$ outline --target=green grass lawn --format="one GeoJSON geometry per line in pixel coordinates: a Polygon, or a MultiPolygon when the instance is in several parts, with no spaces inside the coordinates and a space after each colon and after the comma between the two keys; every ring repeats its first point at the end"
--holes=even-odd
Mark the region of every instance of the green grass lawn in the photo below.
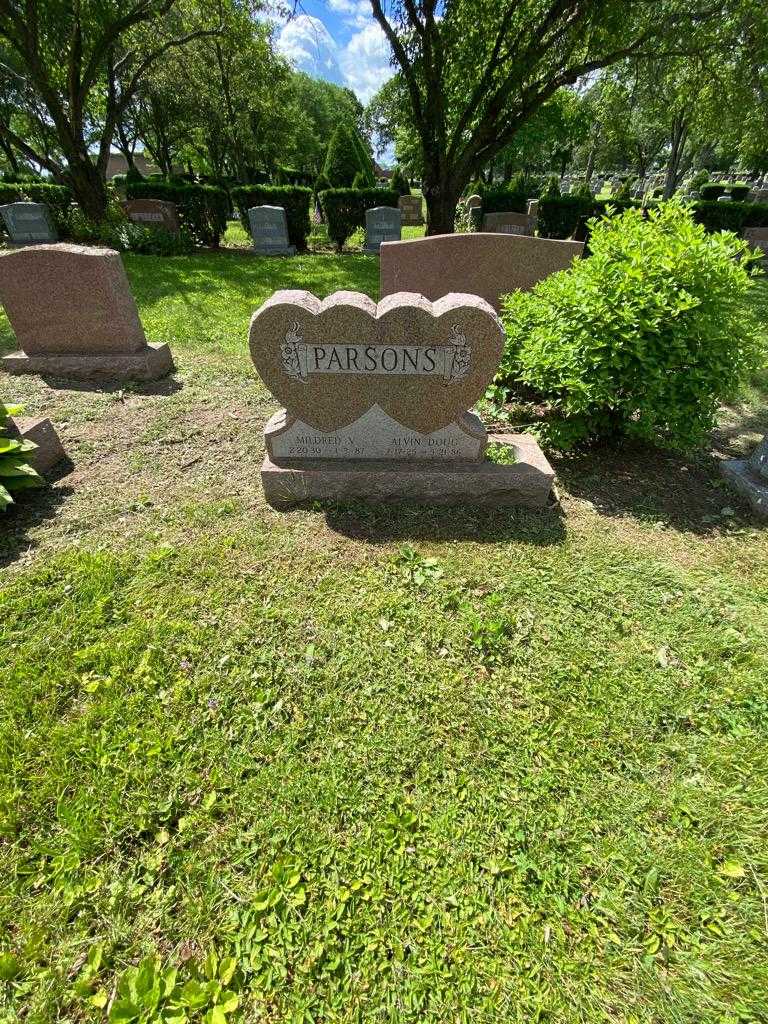
{"type": "MultiPolygon", "coordinates": [[[[49,491],[26,495],[0,528],[0,1022],[133,1021],[557,1022],[758,1024],[765,1021],[768,984],[768,534],[723,486],[709,454],[692,460],[635,446],[555,459],[561,506],[549,511],[334,507],[279,514],[265,506],[259,483],[263,424],[276,406],[255,375],[245,348],[250,314],[275,288],[378,290],[378,260],[355,254],[266,259],[233,252],[169,259],[129,256],[124,259],[149,338],[170,343],[179,368],[173,382],[96,392],[24,378],[2,380],[2,395],[52,417],[75,464],[49,491]]],[[[724,413],[713,444],[720,453],[743,453],[767,427],[768,376],[724,413]]],[[[14,347],[5,320],[0,350],[14,347]]]]}

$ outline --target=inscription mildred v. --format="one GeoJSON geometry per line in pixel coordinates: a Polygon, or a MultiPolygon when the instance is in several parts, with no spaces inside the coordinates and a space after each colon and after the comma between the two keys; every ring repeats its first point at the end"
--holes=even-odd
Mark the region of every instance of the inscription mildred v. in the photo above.
{"type": "Polygon", "coordinates": [[[469,371],[471,360],[471,350],[466,338],[457,325],[452,326],[450,344],[445,346],[393,345],[382,346],[347,344],[311,344],[303,342],[296,323],[286,333],[281,349],[282,365],[289,377],[305,382],[310,374],[405,375],[440,376],[446,384],[463,379],[469,371]]]}

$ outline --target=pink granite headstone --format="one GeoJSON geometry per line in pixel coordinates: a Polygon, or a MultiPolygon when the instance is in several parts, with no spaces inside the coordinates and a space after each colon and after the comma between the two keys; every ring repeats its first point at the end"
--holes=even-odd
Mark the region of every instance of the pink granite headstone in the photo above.
{"type": "Polygon", "coordinates": [[[0,364],[9,373],[36,373],[87,380],[103,378],[156,379],[174,369],[168,345],[148,345],[119,253],[113,250],[67,244],[55,244],[23,248],[0,254],[0,299],[13,328],[21,351],[3,358],[0,364]]]}
{"type": "Polygon", "coordinates": [[[530,290],[536,283],[554,272],[568,268],[583,251],[583,243],[485,232],[439,235],[419,239],[383,243],[380,250],[380,293],[382,297],[401,291],[414,291],[434,301],[451,292],[463,292],[479,295],[498,310],[500,306],[500,296],[516,290],[530,290]]]}

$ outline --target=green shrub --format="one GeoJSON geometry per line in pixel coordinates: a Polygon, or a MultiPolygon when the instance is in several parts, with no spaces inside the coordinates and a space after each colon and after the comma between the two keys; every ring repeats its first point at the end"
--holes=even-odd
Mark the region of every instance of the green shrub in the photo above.
{"type": "Polygon", "coordinates": [[[719,182],[706,182],[701,185],[698,190],[701,196],[701,199],[707,201],[713,201],[725,193],[725,186],[719,182]]]}
{"type": "Polygon", "coordinates": [[[231,195],[243,227],[250,236],[250,226],[248,218],[248,210],[253,207],[264,205],[281,206],[286,210],[289,244],[296,246],[298,251],[305,251],[307,247],[307,238],[311,230],[310,213],[310,203],[312,199],[312,190],[304,186],[245,185],[232,189],[231,195]]]}
{"type": "Polygon", "coordinates": [[[34,443],[17,439],[8,435],[9,417],[22,412],[21,407],[6,405],[0,401],[0,512],[14,502],[13,495],[21,490],[42,485],[43,481],[28,461],[28,455],[38,447],[34,443]]]}
{"type": "Polygon", "coordinates": [[[352,188],[360,190],[366,188],[368,184],[365,174],[361,171],[358,171],[356,174],[352,184],[352,188]]]}
{"type": "Polygon", "coordinates": [[[586,199],[592,199],[594,195],[590,187],[586,181],[582,181],[575,183],[571,190],[570,195],[575,198],[586,199]]]}
{"type": "Polygon", "coordinates": [[[509,187],[503,186],[485,187],[481,194],[483,214],[498,212],[515,212],[526,213],[528,197],[525,191],[518,188],[513,188],[515,181],[514,178],[509,187]]]}
{"type": "Polygon", "coordinates": [[[225,190],[216,186],[190,183],[181,181],[173,182],[149,180],[132,181],[129,176],[126,191],[127,199],[158,199],[176,204],[180,223],[194,240],[197,245],[217,247],[226,227],[229,210],[229,198],[225,190]]]}
{"type": "Polygon", "coordinates": [[[744,182],[736,182],[729,186],[728,190],[732,200],[738,202],[742,202],[746,201],[751,190],[750,185],[744,182]]]}
{"type": "Polygon", "coordinates": [[[559,196],[542,195],[539,201],[537,227],[539,236],[547,238],[569,238],[579,231],[593,211],[594,201],[591,194],[587,197],[570,194],[559,196]]]}
{"type": "Polygon", "coordinates": [[[503,318],[509,341],[496,384],[508,390],[519,384],[534,389],[553,411],[549,437],[562,448],[581,440],[624,435],[686,449],[703,441],[714,423],[717,406],[762,364],[764,353],[759,324],[748,300],[751,282],[747,244],[732,234],[708,234],[683,205],[673,200],[646,211],[631,209],[591,224],[591,256],[540,282],[531,292],[516,292],[503,299],[503,318]]]}
{"type": "Polygon", "coordinates": [[[390,180],[390,188],[396,191],[402,196],[411,194],[411,189],[408,180],[400,167],[396,165],[390,180]]]}
{"type": "Polygon", "coordinates": [[[701,187],[709,181],[709,172],[704,169],[699,169],[692,177],[688,183],[688,187],[690,191],[700,191],[701,187]]]}
{"type": "Polygon", "coordinates": [[[739,232],[747,227],[768,227],[768,203],[746,202],[729,202],[725,203],[701,200],[693,202],[692,207],[694,218],[697,222],[702,223],[708,231],[714,232],[724,230],[739,232]]]}
{"type": "Polygon", "coordinates": [[[398,207],[398,194],[395,190],[377,189],[358,190],[354,189],[331,189],[321,193],[319,197],[322,209],[328,228],[328,234],[340,253],[348,239],[356,229],[365,226],[365,211],[378,206],[398,207]]]}
{"type": "Polygon", "coordinates": [[[128,185],[145,181],[144,177],[136,167],[129,167],[125,176],[126,183],[128,185]]]}
{"type": "Polygon", "coordinates": [[[313,190],[316,197],[321,192],[331,188],[331,184],[322,172],[316,179],[314,183],[313,190]]]}
{"type": "Polygon", "coordinates": [[[561,192],[559,178],[555,175],[550,175],[546,180],[540,194],[540,200],[544,198],[552,199],[561,197],[561,192]]]}
{"type": "Polygon", "coordinates": [[[324,176],[329,180],[333,188],[347,188],[351,187],[357,173],[361,171],[365,172],[365,168],[361,164],[359,150],[353,137],[353,128],[346,124],[339,124],[334,130],[328,145],[323,171],[324,176]]]}

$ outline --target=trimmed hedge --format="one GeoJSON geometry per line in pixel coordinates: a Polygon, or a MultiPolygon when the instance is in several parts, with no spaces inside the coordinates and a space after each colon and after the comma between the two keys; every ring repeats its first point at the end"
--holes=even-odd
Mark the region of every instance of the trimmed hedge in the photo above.
{"type": "Polygon", "coordinates": [[[527,202],[529,197],[526,192],[507,188],[484,188],[481,193],[483,214],[501,212],[510,212],[527,213],[527,202]]]}
{"type": "Polygon", "coordinates": [[[209,185],[151,180],[135,181],[128,180],[126,188],[127,199],[153,199],[162,200],[176,204],[181,225],[193,238],[196,244],[218,248],[220,237],[225,232],[229,210],[229,197],[224,189],[209,185]]]}
{"type": "Polygon", "coordinates": [[[45,182],[33,181],[25,181],[17,183],[0,182],[0,205],[21,201],[29,201],[43,203],[48,206],[57,229],[61,233],[66,233],[72,201],[72,193],[69,187],[45,182]]]}
{"type": "MultiPolygon", "coordinates": [[[[576,196],[566,195],[559,197],[544,197],[539,200],[538,217],[538,234],[542,237],[562,239],[572,237],[583,239],[587,236],[586,222],[592,217],[604,215],[609,207],[619,211],[643,205],[639,200],[599,199],[589,199],[576,196]]],[[[728,229],[738,234],[746,227],[768,227],[768,203],[722,202],[699,200],[691,204],[694,220],[703,225],[709,233],[728,229]]]]}
{"type": "Polygon", "coordinates": [[[703,200],[708,201],[714,201],[720,196],[725,194],[726,190],[726,186],[722,183],[718,182],[706,182],[700,186],[698,190],[703,200]]]}
{"type": "Polygon", "coordinates": [[[727,230],[739,233],[746,227],[768,227],[768,203],[727,202],[707,201],[701,200],[693,203],[693,216],[696,221],[704,225],[707,231],[712,232],[727,230]]]}
{"type": "Polygon", "coordinates": [[[378,206],[398,207],[398,191],[390,189],[330,189],[320,193],[319,198],[322,210],[327,223],[329,236],[341,252],[345,243],[357,228],[365,226],[365,211],[378,206]]]}
{"type": "Polygon", "coordinates": [[[305,251],[307,247],[307,238],[311,230],[310,213],[310,203],[313,191],[308,187],[300,186],[246,185],[231,189],[232,202],[236,205],[241,224],[250,236],[250,226],[248,218],[248,210],[254,206],[269,205],[284,207],[286,213],[289,244],[296,246],[298,251],[305,251]]]}

